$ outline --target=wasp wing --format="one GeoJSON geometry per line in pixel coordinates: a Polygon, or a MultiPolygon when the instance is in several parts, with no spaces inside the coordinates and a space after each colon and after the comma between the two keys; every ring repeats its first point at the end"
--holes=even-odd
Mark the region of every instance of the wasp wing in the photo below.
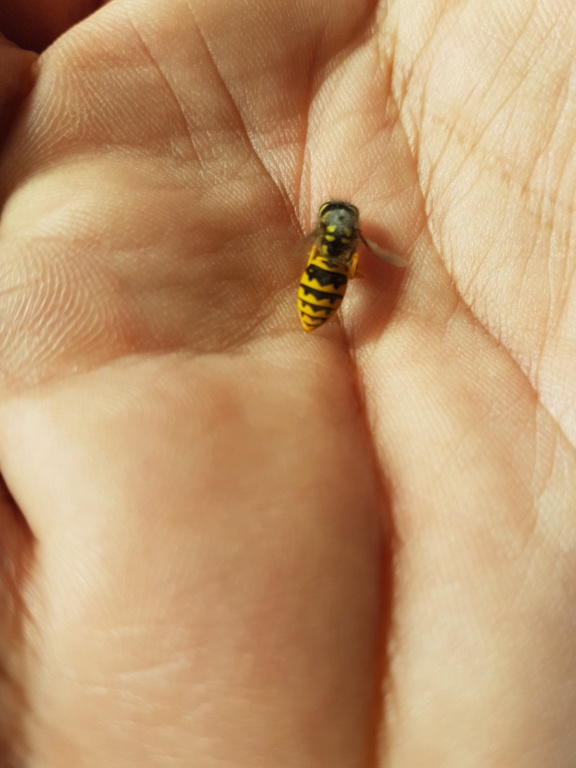
{"type": "Polygon", "coordinates": [[[403,257],[385,250],[375,243],[362,237],[361,239],[367,248],[379,258],[389,263],[399,267],[408,267],[408,262],[403,257]]]}
{"type": "Polygon", "coordinates": [[[316,242],[319,238],[320,234],[320,229],[319,227],[314,230],[298,240],[294,247],[294,251],[300,254],[304,252],[309,252],[311,248],[316,242]]]}

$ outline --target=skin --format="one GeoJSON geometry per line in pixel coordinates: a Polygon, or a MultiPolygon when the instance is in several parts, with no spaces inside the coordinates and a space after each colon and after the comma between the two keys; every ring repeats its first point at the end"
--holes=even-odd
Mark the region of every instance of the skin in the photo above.
{"type": "Polygon", "coordinates": [[[160,766],[214,768],[450,768],[572,766],[576,752],[576,655],[574,651],[576,572],[576,365],[574,93],[576,15],[569,0],[393,2],[242,0],[113,0],[72,28],[87,5],[62,2],[68,13],[49,21],[51,3],[35,2],[32,26],[5,0],[13,40],[62,34],[39,58],[37,79],[29,97],[31,54],[15,54],[24,85],[2,114],[7,132],[0,161],[0,464],[5,484],[1,508],[0,763],[31,768],[160,766]],[[302,333],[295,308],[296,283],[306,258],[294,246],[314,226],[317,207],[332,196],[358,205],[365,235],[411,260],[405,272],[361,253],[362,280],[353,281],[338,318],[311,335],[302,333]]]}

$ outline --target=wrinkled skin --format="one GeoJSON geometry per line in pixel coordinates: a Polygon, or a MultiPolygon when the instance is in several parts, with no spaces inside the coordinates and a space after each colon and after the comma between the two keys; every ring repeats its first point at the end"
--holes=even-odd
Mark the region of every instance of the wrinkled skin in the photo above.
{"type": "Polygon", "coordinates": [[[576,369],[575,224],[576,15],[569,0],[373,3],[348,0],[113,0],[72,28],[87,4],[68,2],[58,19],[39,0],[20,31],[18,1],[9,18],[14,41],[58,39],[39,56],[36,82],[25,101],[33,55],[0,49],[11,62],[1,158],[0,285],[0,463],[5,483],[1,512],[1,764],[20,767],[371,768],[573,768],[576,751],[575,557],[576,537],[576,369]],[[295,309],[296,281],[306,257],[294,244],[313,226],[318,204],[335,196],[360,207],[365,235],[410,259],[405,272],[361,253],[362,280],[353,281],[338,319],[311,335],[302,333],[295,309]]]}

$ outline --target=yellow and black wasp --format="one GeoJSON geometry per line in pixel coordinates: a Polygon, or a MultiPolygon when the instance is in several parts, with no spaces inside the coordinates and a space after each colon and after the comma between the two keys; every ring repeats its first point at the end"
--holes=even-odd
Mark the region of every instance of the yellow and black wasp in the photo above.
{"type": "Polygon", "coordinates": [[[374,243],[364,238],[359,227],[359,211],[353,204],[331,199],[319,208],[318,226],[310,236],[315,241],[308,255],[307,266],[301,277],[298,292],[298,311],[303,328],[307,332],[312,331],[330,319],[338,309],[345,294],[348,281],[355,277],[358,261],[358,254],[356,250],[359,240],[377,256],[397,266],[405,267],[408,263],[399,256],[386,252],[374,243]]]}

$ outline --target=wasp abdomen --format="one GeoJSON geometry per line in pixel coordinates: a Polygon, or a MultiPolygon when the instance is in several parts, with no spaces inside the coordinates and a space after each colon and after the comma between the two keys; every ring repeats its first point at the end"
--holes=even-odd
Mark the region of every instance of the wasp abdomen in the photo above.
{"type": "Polygon", "coordinates": [[[324,323],[337,311],[345,294],[350,273],[349,265],[339,262],[333,262],[320,253],[318,248],[315,244],[310,253],[307,266],[301,278],[298,293],[298,309],[301,323],[305,331],[310,332],[324,323]]]}

